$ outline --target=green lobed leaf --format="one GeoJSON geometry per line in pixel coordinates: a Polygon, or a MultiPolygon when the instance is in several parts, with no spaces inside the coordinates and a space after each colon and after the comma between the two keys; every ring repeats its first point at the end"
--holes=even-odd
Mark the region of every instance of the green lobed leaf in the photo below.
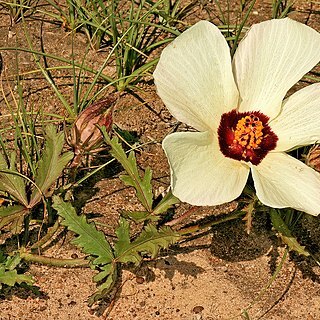
{"type": "Polygon", "coordinates": [[[2,284],[5,284],[9,286],[13,286],[17,283],[19,284],[23,282],[28,283],[26,284],[32,285],[34,281],[31,276],[20,274],[18,274],[16,270],[12,270],[6,271],[4,266],[0,266],[0,289],[2,284]]]}
{"type": "Polygon", "coordinates": [[[125,219],[121,217],[120,216],[119,223],[119,224],[115,232],[116,232],[117,237],[118,239],[116,243],[115,244],[115,254],[117,257],[120,256],[123,250],[130,247],[130,227],[129,222],[125,219]]]}
{"type": "Polygon", "coordinates": [[[105,297],[110,291],[113,287],[116,281],[117,277],[117,275],[116,264],[114,264],[110,263],[102,267],[102,271],[96,275],[93,279],[95,282],[99,282],[104,281],[102,284],[97,287],[97,291],[92,295],[89,297],[88,302],[89,306],[92,306],[92,304],[101,299],[105,297]]]}
{"type": "Polygon", "coordinates": [[[78,216],[76,212],[71,203],[67,203],[63,201],[60,197],[54,195],[53,200],[53,207],[64,220],[63,220],[62,224],[68,227],[68,229],[76,233],[79,236],[73,240],[73,243],[82,248],[85,253],[96,257],[92,264],[97,265],[102,265],[106,264],[111,263],[114,257],[111,246],[106,239],[104,234],[96,229],[94,222],[88,223],[85,215],[78,216]]]}
{"type": "Polygon", "coordinates": [[[10,271],[15,269],[21,261],[20,255],[18,254],[17,254],[13,256],[8,256],[6,260],[5,267],[5,269],[10,271]]]}
{"type": "Polygon", "coordinates": [[[5,158],[0,151],[0,191],[6,192],[11,195],[14,199],[25,206],[27,206],[28,202],[25,189],[25,180],[19,173],[16,169],[14,165],[12,160],[9,169],[5,158]]]}
{"type": "Polygon", "coordinates": [[[170,190],[163,198],[154,209],[153,212],[156,215],[164,213],[174,205],[180,203],[180,200],[173,195],[171,189],[170,190]]]}
{"type": "Polygon", "coordinates": [[[158,253],[160,249],[165,249],[171,244],[177,242],[180,238],[180,234],[174,231],[169,227],[165,226],[157,230],[155,226],[151,224],[146,225],[144,229],[139,236],[132,242],[130,242],[129,237],[129,224],[124,218],[120,218],[119,226],[116,232],[118,237],[118,241],[115,245],[115,249],[116,261],[124,263],[133,262],[131,263],[139,264],[142,259],[141,254],[146,253],[151,255],[151,257],[155,257],[158,253]]]}
{"type": "Polygon", "coordinates": [[[13,205],[15,206],[1,207],[0,208],[0,229],[4,228],[3,227],[11,224],[10,229],[14,234],[17,234],[21,232],[25,215],[27,215],[30,211],[29,209],[19,205],[13,205]]]}
{"type": "Polygon", "coordinates": [[[66,203],[59,196],[53,196],[53,207],[64,220],[62,224],[68,227],[68,229],[76,233],[79,236],[71,242],[82,248],[85,253],[96,257],[92,264],[96,265],[101,271],[92,279],[96,282],[103,282],[97,287],[97,291],[88,299],[89,306],[106,296],[109,293],[117,279],[117,271],[116,264],[114,261],[114,256],[110,245],[102,232],[97,230],[93,222],[88,223],[85,216],[78,216],[70,203],[66,203]]]}
{"type": "Polygon", "coordinates": [[[305,248],[305,247],[300,245],[297,240],[292,234],[290,230],[282,218],[281,219],[280,213],[278,210],[271,208],[270,211],[270,215],[272,223],[274,227],[280,234],[280,236],[283,242],[288,245],[289,249],[292,250],[296,251],[297,253],[305,256],[309,256],[310,254],[305,248]]]}
{"type": "Polygon", "coordinates": [[[46,194],[51,186],[59,177],[67,164],[73,157],[73,152],[68,152],[62,153],[64,142],[64,133],[62,132],[57,133],[55,125],[48,125],[45,136],[45,146],[41,158],[38,163],[37,174],[36,172],[35,182],[38,188],[35,188],[32,193],[30,202],[30,206],[33,206],[39,202],[41,198],[41,194],[46,194]],[[40,188],[41,193],[39,191],[40,188]]]}
{"type": "MultiPolygon", "coordinates": [[[[111,154],[122,164],[126,171],[127,171],[128,175],[121,175],[120,178],[125,184],[125,185],[134,187],[136,190],[137,196],[140,201],[146,209],[150,212],[152,207],[152,202],[153,198],[151,182],[152,176],[152,172],[150,168],[146,168],[144,176],[141,178],[138,171],[134,150],[130,152],[128,158],[122,160],[122,163],[116,156],[116,154],[111,151],[111,154]],[[124,162],[128,162],[125,164],[124,166],[124,162]]],[[[119,144],[121,148],[124,155],[126,156],[123,150],[121,145],[119,144]]]]}
{"type": "Polygon", "coordinates": [[[148,212],[152,212],[152,207],[153,197],[151,181],[152,177],[152,172],[150,168],[147,168],[143,177],[140,177],[137,165],[135,156],[134,151],[130,152],[128,158],[126,155],[117,137],[109,138],[108,134],[104,128],[101,129],[104,135],[105,140],[112,148],[110,152],[114,158],[115,158],[119,161],[126,171],[128,175],[123,175],[119,177],[127,186],[131,186],[135,188],[137,197],[142,204],[148,212]]]}
{"type": "Polygon", "coordinates": [[[155,216],[150,213],[147,211],[133,211],[121,210],[121,216],[127,219],[129,219],[135,222],[136,223],[145,222],[143,221],[149,220],[154,222],[159,220],[159,216],[155,216]]]}

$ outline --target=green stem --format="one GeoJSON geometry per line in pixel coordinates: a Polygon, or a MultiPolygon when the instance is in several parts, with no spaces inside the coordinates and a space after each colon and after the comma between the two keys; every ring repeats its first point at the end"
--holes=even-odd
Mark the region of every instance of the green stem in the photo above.
{"type": "Polygon", "coordinates": [[[211,227],[211,226],[220,224],[225,222],[228,221],[237,219],[245,215],[246,213],[242,211],[241,211],[234,214],[223,218],[218,220],[219,221],[211,221],[202,225],[197,225],[181,229],[177,231],[181,236],[186,235],[190,233],[192,233],[211,227]]]}
{"type": "Polygon", "coordinates": [[[232,58],[234,54],[238,45],[239,38],[241,34],[243,27],[244,29],[245,23],[246,23],[253,8],[256,1],[257,0],[252,0],[252,1],[248,10],[245,15],[245,16],[240,25],[237,31],[233,46],[231,50],[231,56],[232,58]]]}
{"type": "Polygon", "coordinates": [[[67,259],[48,257],[29,253],[22,251],[20,251],[20,257],[26,261],[29,262],[33,263],[37,263],[45,265],[60,267],[88,267],[89,265],[89,261],[82,258],[74,259],[67,259]]]}
{"type": "Polygon", "coordinates": [[[50,240],[59,228],[60,227],[60,223],[62,219],[60,218],[58,219],[57,219],[54,225],[50,228],[49,228],[47,233],[38,241],[31,246],[31,249],[36,249],[43,246],[45,244],[50,240]]]}
{"type": "Polygon", "coordinates": [[[22,240],[22,245],[26,245],[28,243],[29,235],[30,216],[31,215],[27,215],[26,217],[25,215],[24,222],[24,232],[22,240]]]}
{"type": "Polygon", "coordinates": [[[199,207],[192,207],[192,208],[186,211],[185,213],[178,217],[166,223],[167,226],[172,226],[176,224],[180,223],[184,220],[189,217],[194,213],[200,209],[199,207]]]}

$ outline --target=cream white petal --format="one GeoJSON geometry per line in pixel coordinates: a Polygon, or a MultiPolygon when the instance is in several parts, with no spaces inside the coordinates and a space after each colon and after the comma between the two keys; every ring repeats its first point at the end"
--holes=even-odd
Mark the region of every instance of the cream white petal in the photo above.
{"type": "Polygon", "coordinates": [[[320,141],[320,83],[311,85],[296,92],[284,101],[281,112],[278,117],[271,121],[270,125],[273,131],[278,137],[276,151],[285,151],[295,147],[309,145],[320,141]]]}
{"type": "Polygon", "coordinates": [[[320,174],[300,161],[284,153],[278,153],[269,153],[258,166],[252,166],[252,174],[256,190],[257,196],[262,203],[273,208],[281,208],[290,207],[316,216],[320,214],[320,174]]]}
{"type": "Polygon", "coordinates": [[[163,140],[163,147],[168,158],[171,170],[171,185],[173,194],[182,201],[195,205],[216,205],[232,201],[240,195],[246,183],[250,169],[245,165],[238,161],[224,157],[220,151],[216,139],[207,132],[182,132],[169,135],[163,140]]]}
{"type": "Polygon", "coordinates": [[[237,106],[238,98],[238,92],[233,78],[229,48],[224,37],[216,26],[206,21],[200,21],[179,36],[169,45],[163,50],[158,64],[154,73],[154,81],[159,95],[171,113],[180,121],[188,124],[201,131],[207,131],[209,128],[216,129],[220,120],[221,114],[237,106]]]}
{"type": "Polygon", "coordinates": [[[320,34],[311,28],[305,25],[288,18],[283,19],[271,20],[254,25],[248,32],[244,39],[241,41],[234,57],[233,66],[236,80],[240,94],[240,111],[250,111],[255,110],[260,111],[267,115],[272,119],[277,116],[281,108],[282,101],[286,93],[290,88],[319,62],[320,58],[320,34]]]}

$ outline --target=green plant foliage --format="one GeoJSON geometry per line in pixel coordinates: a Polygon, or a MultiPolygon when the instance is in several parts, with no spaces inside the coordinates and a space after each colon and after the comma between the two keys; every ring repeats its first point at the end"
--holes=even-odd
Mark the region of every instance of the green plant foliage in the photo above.
{"type": "Polygon", "coordinates": [[[85,253],[95,257],[92,263],[95,265],[102,265],[106,264],[111,263],[114,257],[111,247],[107,240],[102,232],[97,230],[93,222],[88,223],[84,215],[78,216],[76,212],[71,203],[67,203],[62,200],[59,196],[53,196],[53,207],[63,219],[62,225],[69,227],[67,228],[79,235],[76,239],[72,240],[74,244],[82,248],[85,253]]]}
{"type": "Polygon", "coordinates": [[[140,178],[139,173],[137,167],[134,151],[131,151],[127,159],[131,170],[127,171],[129,175],[121,175],[120,180],[127,186],[131,186],[135,188],[137,193],[137,197],[147,210],[150,211],[152,210],[152,206],[153,196],[151,182],[152,176],[152,172],[150,168],[147,168],[142,178],[140,178]]]}
{"type": "Polygon", "coordinates": [[[129,219],[137,223],[143,222],[147,220],[150,220],[154,222],[159,220],[160,217],[158,216],[153,215],[147,211],[133,211],[121,210],[121,216],[125,218],[125,219],[129,219]]]}
{"type": "Polygon", "coordinates": [[[134,151],[130,152],[128,158],[124,151],[121,144],[116,136],[111,139],[110,138],[104,128],[101,129],[104,135],[105,140],[111,147],[111,155],[119,161],[126,171],[128,175],[123,175],[119,177],[127,186],[131,186],[135,188],[137,197],[142,204],[148,212],[151,212],[152,210],[153,195],[151,182],[152,176],[152,172],[150,168],[147,168],[142,178],[140,177],[137,165],[135,156],[134,151]]]}
{"type": "Polygon", "coordinates": [[[112,1],[110,7],[111,13],[108,17],[111,32],[110,39],[112,42],[116,64],[117,75],[118,81],[116,85],[118,91],[122,91],[134,84],[156,64],[158,59],[149,59],[152,52],[163,44],[173,39],[164,39],[159,36],[165,30],[171,33],[176,33],[176,30],[163,26],[159,22],[159,17],[156,13],[156,9],[162,1],[157,1],[151,5],[144,0],[136,2],[132,0],[127,2],[128,6],[122,7],[119,1],[112,1]]]}
{"type": "Polygon", "coordinates": [[[125,218],[132,220],[137,223],[149,220],[154,222],[160,219],[157,215],[165,213],[174,205],[180,202],[180,200],[174,196],[170,190],[158,204],[154,209],[153,206],[153,196],[151,180],[152,180],[152,171],[148,166],[141,178],[140,176],[135,156],[134,151],[131,151],[128,156],[125,152],[117,136],[116,136],[111,139],[105,129],[101,127],[106,143],[111,146],[111,155],[121,163],[128,175],[121,175],[120,178],[127,186],[135,187],[137,197],[146,210],[147,211],[132,211],[122,210],[121,215],[125,218]]]}
{"type": "Polygon", "coordinates": [[[88,302],[89,306],[93,305],[95,302],[101,299],[107,295],[111,290],[116,282],[117,278],[117,266],[114,262],[109,264],[105,265],[100,268],[101,271],[93,278],[94,281],[98,283],[102,283],[97,287],[97,291],[88,299],[88,302]]]}
{"type": "Polygon", "coordinates": [[[2,288],[2,284],[8,285],[9,286],[13,286],[17,283],[19,284],[23,282],[28,283],[26,284],[32,285],[34,281],[33,281],[31,276],[20,274],[18,274],[16,270],[14,270],[6,271],[4,267],[0,266],[0,289],[2,288]]]}
{"type": "Polygon", "coordinates": [[[279,233],[282,240],[286,245],[288,245],[289,249],[294,251],[298,253],[305,256],[309,256],[310,254],[305,248],[305,247],[300,245],[297,240],[292,234],[289,228],[284,221],[281,216],[279,211],[275,209],[271,208],[270,211],[270,215],[272,223],[274,227],[279,233]]]}
{"type": "Polygon", "coordinates": [[[129,219],[137,223],[143,222],[147,220],[154,222],[158,221],[161,217],[158,215],[165,213],[174,205],[180,203],[180,200],[173,195],[170,189],[169,191],[152,211],[151,213],[147,211],[133,211],[121,210],[121,214],[123,218],[129,219]]]}
{"type": "Polygon", "coordinates": [[[0,191],[9,193],[16,201],[27,207],[28,202],[25,189],[26,186],[24,178],[20,175],[15,166],[15,157],[12,152],[11,160],[9,166],[8,165],[4,157],[0,151],[0,191]]]}
{"type": "Polygon", "coordinates": [[[133,145],[139,142],[139,137],[134,133],[127,130],[122,129],[117,126],[114,123],[113,129],[120,138],[125,141],[130,145],[133,145]]]}
{"type": "Polygon", "coordinates": [[[135,223],[139,223],[147,221],[155,222],[159,220],[160,218],[160,214],[164,214],[165,213],[174,205],[180,203],[180,200],[173,195],[170,189],[158,204],[152,211],[151,213],[147,211],[135,211],[121,210],[121,216],[125,218],[125,219],[129,219],[135,222],[135,223]]]}
{"type": "Polygon", "coordinates": [[[173,205],[181,203],[180,202],[180,200],[176,197],[173,195],[171,190],[169,190],[163,198],[153,210],[153,214],[159,215],[160,214],[167,212],[167,210],[171,208],[173,205]]]}
{"type": "Polygon", "coordinates": [[[0,229],[7,225],[11,225],[10,230],[13,234],[17,234],[21,232],[24,219],[24,218],[30,211],[29,209],[23,206],[19,205],[15,205],[11,206],[5,207],[0,207],[0,229]]]}
{"type": "Polygon", "coordinates": [[[30,205],[31,207],[40,201],[42,195],[46,195],[48,191],[51,186],[59,177],[67,164],[73,157],[73,152],[68,152],[62,153],[64,142],[64,132],[56,132],[56,127],[50,124],[47,128],[45,136],[45,147],[40,160],[39,159],[36,175],[35,182],[37,186],[34,190],[31,196],[30,205]]]}
{"type": "Polygon", "coordinates": [[[73,243],[82,249],[87,254],[93,258],[92,265],[100,271],[93,279],[96,282],[104,282],[97,287],[97,291],[88,300],[89,305],[91,305],[98,300],[105,296],[112,288],[117,278],[117,269],[114,260],[113,250],[102,232],[97,230],[93,222],[88,223],[85,216],[78,216],[72,205],[63,201],[59,196],[53,196],[53,207],[63,219],[62,224],[66,226],[70,230],[76,233],[79,236],[73,240],[73,243]]]}
{"type": "MultiPolygon", "coordinates": [[[[154,11],[158,16],[159,14],[159,20],[163,22],[162,23],[171,28],[175,29],[175,25],[179,22],[193,10],[198,4],[198,2],[194,1],[190,3],[183,6],[182,5],[181,0],[168,0],[166,1],[160,1],[158,2],[162,4],[159,6],[154,11]]],[[[152,0],[146,0],[146,2],[152,6],[154,6],[154,1],[152,0]]]]}
{"type": "Polygon", "coordinates": [[[272,17],[273,19],[280,18],[285,18],[292,9],[293,6],[295,1],[293,0],[272,0],[272,17]]]}
{"type": "Polygon", "coordinates": [[[20,274],[19,275],[16,269],[15,269],[18,265],[20,263],[21,259],[18,254],[11,257],[5,257],[1,252],[0,267],[0,288],[1,290],[3,284],[10,286],[14,286],[17,282],[19,284],[23,282],[28,283],[26,284],[32,285],[34,281],[31,276],[20,274]]]}
{"type": "MultiPolygon", "coordinates": [[[[11,206],[4,207],[0,207],[0,229],[6,226],[10,225],[10,231],[16,234],[21,232],[23,227],[24,219],[41,200],[42,197],[49,196],[49,190],[59,177],[66,166],[73,156],[73,152],[62,152],[64,141],[64,132],[56,132],[56,126],[50,125],[46,128],[45,139],[45,144],[43,152],[39,156],[39,161],[36,163],[37,169],[34,177],[31,172],[30,177],[17,171],[15,163],[15,153],[11,154],[10,164],[8,165],[2,153],[0,153],[0,191],[8,195],[19,204],[15,204],[11,206]],[[27,194],[27,190],[32,190],[30,201],[28,201],[27,194]]],[[[29,155],[29,159],[33,159],[32,155],[29,155]]]]}
{"type": "Polygon", "coordinates": [[[177,242],[180,238],[180,234],[174,231],[170,228],[165,226],[157,230],[155,226],[151,224],[146,225],[144,229],[141,233],[134,241],[130,242],[129,233],[129,224],[124,218],[120,218],[119,226],[117,229],[116,233],[118,237],[118,241],[116,242],[115,247],[116,260],[120,262],[125,263],[131,262],[137,265],[141,262],[142,258],[141,254],[149,254],[152,258],[156,257],[160,249],[166,249],[169,245],[177,242]]]}
{"type": "Polygon", "coordinates": [[[1,5],[5,5],[8,9],[9,7],[11,19],[16,23],[20,21],[21,19],[21,17],[27,10],[32,9],[32,6],[37,3],[37,0],[11,0],[7,1],[1,1],[1,5]]]}
{"type": "Polygon", "coordinates": [[[5,269],[10,270],[10,271],[15,269],[19,264],[21,261],[20,255],[18,254],[16,254],[12,256],[8,256],[6,259],[5,265],[5,269]]]}
{"type": "Polygon", "coordinates": [[[102,232],[97,230],[93,222],[88,223],[85,216],[78,216],[70,203],[66,203],[59,196],[53,196],[53,207],[63,219],[62,224],[68,227],[69,230],[74,232],[79,236],[73,240],[74,244],[80,247],[83,251],[94,259],[92,263],[100,272],[92,279],[99,284],[97,291],[89,299],[88,303],[91,305],[98,300],[108,294],[115,284],[118,274],[117,270],[121,263],[127,263],[132,262],[137,265],[141,262],[143,254],[147,254],[154,258],[157,255],[160,249],[164,249],[176,242],[180,239],[180,234],[172,230],[168,227],[164,227],[158,230],[151,224],[146,225],[139,236],[131,242],[130,235],[130,227],[128,222],[125,218],[121,217],[119,221],[119,225],[116,231],[117,239],[113,250],[102,232]]]}

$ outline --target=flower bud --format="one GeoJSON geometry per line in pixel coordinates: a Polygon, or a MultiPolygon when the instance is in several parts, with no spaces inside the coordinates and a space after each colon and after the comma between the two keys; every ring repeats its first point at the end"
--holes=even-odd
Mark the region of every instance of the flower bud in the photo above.
{"type": "Polygon", "coordinates": [[[71,136],[69,142],[69,144],[73,147],[75,155],[72,166],[77,166],[80,162],[81,155],[86,153],[96,151],[103,141],[103,135],[98,127],[105,127],[107,132],[111,130],[113,119],[113,107],[117,99],[115,94],[111,94],[105,99],[99,101],[89,106],[80,113],[76,119],[71,129],[71,136]]]}
{"type": "Polygon", "coordinates": [[[311,148],[307,156],[306,157],[306,164],[314,169],[319,172],[320,172],[320,145],[315,145],[315,146],[311,148]]]}

